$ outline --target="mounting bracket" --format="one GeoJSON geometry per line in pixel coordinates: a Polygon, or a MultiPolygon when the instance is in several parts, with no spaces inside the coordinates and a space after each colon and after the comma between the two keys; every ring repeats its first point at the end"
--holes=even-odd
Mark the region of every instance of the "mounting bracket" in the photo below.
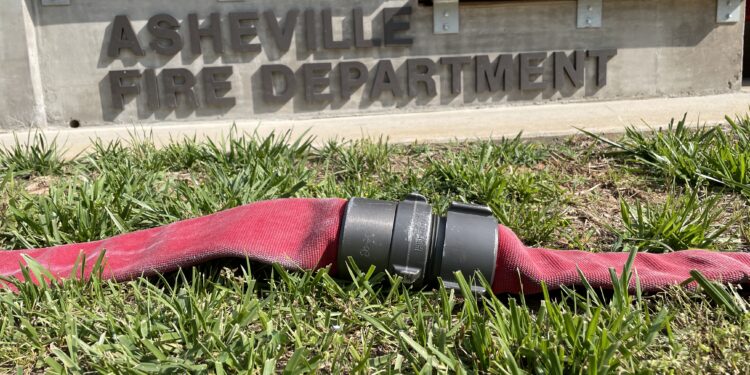
{"type": "Polygon", "coordinates": [[[459,4],[459,0],[433,0],[433,9],[434,31],[435,34],[455,34],[459,33],[460,27],[459,4]]]}
{"type": "Polygon", "coordinates": [[[577,28],[601,28],[602,24],[602,0],[577,0],[577,28]]]}
{"type": "Polygon", "coordinates": [[[717,23],[722,24],[727,24],[736,23],[740,21],[742,0],[717,0],[717,23]]]}

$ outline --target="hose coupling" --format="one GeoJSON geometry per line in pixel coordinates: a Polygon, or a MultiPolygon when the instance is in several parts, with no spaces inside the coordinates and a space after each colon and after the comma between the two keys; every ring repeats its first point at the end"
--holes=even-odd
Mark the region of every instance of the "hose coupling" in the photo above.
{"type": "MultiPolygon", "coordinates": [[[[341,227],[337,265],[339,270],[346,270],[346,261],[350,256],[359,268],[366,270],[372,265],[379,271],[387,270],[402,277],[405,282],[415,287],[420,287],[436,282],[439,276],[447,288],[459,289],[454,273],[459,270],[468,279],[478,273],[491,282],[495,273],[498,241],[498,224],[488,206],[459,203],[452,203],[444,217],[434,215],[431,206],[424,196],[412,192],[403,201],[397,202],[352,197],[347,204],[341,227]]],[[[476,278],[471,288],[476,292],[485,292],[476,278]]]]}

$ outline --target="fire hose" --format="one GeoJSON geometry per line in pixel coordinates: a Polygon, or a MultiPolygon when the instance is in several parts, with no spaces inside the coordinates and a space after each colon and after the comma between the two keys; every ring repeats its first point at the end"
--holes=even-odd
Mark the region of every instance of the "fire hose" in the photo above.
{"type": "MultiPolygon", "coordinates": [[[[288,269],[308,270],[329,267],[332,273],[342,277],[347,275],[347,261],[351,260],[361,269],[376,268],[402,277],[405,283],[418,287],[434,285],[440,278],[448,288],[458,287],[455,275],[458,270],[468,278],[480,274],[491,283],[493,293],[539,293],[543,282],[550,289],[582,284],[581,274],[595,288],[612,289],[611,268],[621,273],[629,255],[621,252],[599,253],[526,247],[510,229],[498,223],[487,206],[452,203],[445,216],[437,216],[425,198],[415,193],[400,202],[355,198],[349,199],[281,199],[254,203],[202,217],[176,222],[165,226],[124,234],[98,241],[37,249],[0,251],[0,276],[4,287],[13,289],[10,279],[24,280],[25,258],[30,258],[47,269],[54,279],[91,276],[97,259],[104,253],[101,278],[122,281],[168,272],[220,258],[240,258],[263,263],[276,263],[288,269]]],[[[657,291],[688,280],[693,269],[699,271],[708,279],[735,284],[746,283],[750,277],[750,253],[735,253],[700,250],[687,250],[662,254],[638,253],[632,265],[643,291],[657,291]]],[[[471,286],[478,291],[484,290],[477,281],[471,286]]],[[[56,280],[30,280],[34,282],[52,282],[56,280]]]]}

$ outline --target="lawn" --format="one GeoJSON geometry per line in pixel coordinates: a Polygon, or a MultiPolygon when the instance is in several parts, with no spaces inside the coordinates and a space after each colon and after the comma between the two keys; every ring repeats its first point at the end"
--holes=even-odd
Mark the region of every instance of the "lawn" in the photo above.
{"type": "MultiPolygon", "coordinates": [[[[475,296],[438,287],[411,291],[393,276],[351,269],[355,281],[335,280],[324,271],[294,272],[239,260],[225,260],[159,277],[119,284],[101,280],[69,281],[54,287],[23,285],[19,293],[0,291],[0,371],[7,373],[272,373],[276,372],[419,373],[747,373],[750,363],[750,301],[742,289],[703,282],[698,292],[675,288],[651,295],[580,289],[533,295],[475,296]]],[[[249,134],[230,134],[220,142],[181,140],[158,150],[147,134],[134,135],[128,142],[98,143],[89,152],[69,161],[60,157],[63,146],[41,136],[0,153],[0,249],[16,249],[88,241],[211,213],[255,201],[285,197],[365,197],[396,200],[415,190],[427,196],[441,212],[451,200],[488,204],[500,221],[514,230],[528,245],[564,249],[665,252],[695,247],[727,251],[750,251],[750,119],[741,116],[722,127],[689,128],[678,120],[652,133],[629,132],[609,139],[589,134],[547,142],[515,140],[396,145],[380,140],[317,143],[280,134],[265,138],[249,134]]]]}

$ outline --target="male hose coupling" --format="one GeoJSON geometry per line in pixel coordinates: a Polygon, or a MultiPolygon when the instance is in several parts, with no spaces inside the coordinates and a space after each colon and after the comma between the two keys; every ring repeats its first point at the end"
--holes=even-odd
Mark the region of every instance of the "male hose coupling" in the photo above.
{"type": "Polygon", "coordinates": [[[345,272],[347,259],[351,258],[360,269],[366,270],[373,266],[380,271],[387,270],[402,277],[405,282],[415,287],[434,284],[440,277],[447,288],[459,288],[454,272],[460,271],[467,279],[474,277],[473,291],[484,292],[476,275],[480,274],[491,283],[496,265],[498,241],[498,224],[489,207],[462,203],[452,203],[444,217],[434,215],[431,206],[425,197],[418,194],[410,194],[403,201],[397,202],[359,198],[352,198],[347,204],[341,227],[337,265],[340,272],[345,272]]]}

